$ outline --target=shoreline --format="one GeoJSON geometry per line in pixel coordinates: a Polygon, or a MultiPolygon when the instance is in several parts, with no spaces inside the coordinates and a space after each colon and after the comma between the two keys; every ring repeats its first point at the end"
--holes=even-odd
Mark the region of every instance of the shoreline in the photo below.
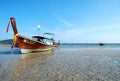
{"type": "Polygon", "coordinates": [[[11,46],[13,44],[0,44],[0,46],[11,46]]]}

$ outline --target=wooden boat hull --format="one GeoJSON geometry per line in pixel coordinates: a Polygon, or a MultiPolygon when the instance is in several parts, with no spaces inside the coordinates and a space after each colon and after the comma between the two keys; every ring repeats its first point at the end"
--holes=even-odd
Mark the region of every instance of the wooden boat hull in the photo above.
{"type": "Polygon", "coordinates": [[[52,50],[58,45],[49,45],[36,41],[29,39],[19,36],[17,38],[17,42],[21,51],[21,53],[28,53],[41,51],[42,52],[43,51],[47,51],[52,50]]]}

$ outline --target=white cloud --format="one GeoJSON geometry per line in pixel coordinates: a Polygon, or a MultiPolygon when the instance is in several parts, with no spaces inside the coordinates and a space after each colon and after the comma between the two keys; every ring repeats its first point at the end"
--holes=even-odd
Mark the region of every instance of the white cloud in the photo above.
{"type": "Polygon", "coordinates": [[[90,19],[92,20],[88,22],[85,22],[87,23],[81,26],[78,22],[78,25],[77,23],[74,25],[68,22],[69,21],[64,19],[60,17],[58,17],[55,13],[54,15],[58,21],[62,22],[60,23],[67,27],[68,27],[70,28],[66,30],[61,27],[61,29],[60,30],[56,30],[54,31],[58,40],[61,40],[61,42],[120,42],[119,29],[120,31],[120,17],[118,16],[114,16],[100,20],[94,20],[90,19]]]}
{"type": "Polygon", "coordinates": [[[56,33],[58,38],[63,42],[102,42],[100,41],[105,42],[119,42],[120,40],[119,32],[120,28],[120,24],[119,23],[115,23],[113,24],[106,25],[100,26],[96,26],[80,27],[76,28],[76,26],[73,30],[73,28],[63,32],[62,30],[57,33],[56,31],[56,33]]]}
{"type": "Polygon", "coordinates": [[[59,21],[64,25],[68,27],[72,27],[74,26],[65,19],[61,17],[56,15],[55,13],[54,15],[58,21],[59,21]]]}
{"type": "Polygon", "coordinates": [[[57,17],[57,19],[63,23],[65,25],[69,27],[72,27],[72,24],[71,24],[66,20],[60,17],[57,17]]]}

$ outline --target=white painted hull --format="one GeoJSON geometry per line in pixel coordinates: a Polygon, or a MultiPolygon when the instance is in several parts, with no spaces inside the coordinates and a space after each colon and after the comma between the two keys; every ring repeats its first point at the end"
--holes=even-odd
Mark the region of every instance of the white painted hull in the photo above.
{"type": "Polygon", "coordinates": [[[21,53],[25,53],[23,54],[27,53],[36,52],[41,52],[46,51],[53,50],[53,48],[48,48],[46,49],[21,49],[21,53]]]}

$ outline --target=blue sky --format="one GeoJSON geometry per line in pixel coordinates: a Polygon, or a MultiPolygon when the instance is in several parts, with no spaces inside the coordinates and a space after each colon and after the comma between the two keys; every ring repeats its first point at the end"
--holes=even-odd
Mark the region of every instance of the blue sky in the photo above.
{"type": "Polygon", "coordinates": [[[0,0],[0,40],[13,38],[13,31],[11,27],[10,26],[9,33],[6,33],[5,31],[10,17],[14,17],[16,18],[17,26],[19,34],[24,35],[22,36],[30,37],[33,35],[38,35],[37,26],[39,24],[41,25],[40,34],[42,34],[45,32],[50,32],[55,34],[55,38],[56,40],[60,40],[62,42],[69,42],[90,43],[97,42],[95,43],[102,42],[106,42],[110,43],[114,42],[116,43],[120,42],[120,0],[0,0]]]}

